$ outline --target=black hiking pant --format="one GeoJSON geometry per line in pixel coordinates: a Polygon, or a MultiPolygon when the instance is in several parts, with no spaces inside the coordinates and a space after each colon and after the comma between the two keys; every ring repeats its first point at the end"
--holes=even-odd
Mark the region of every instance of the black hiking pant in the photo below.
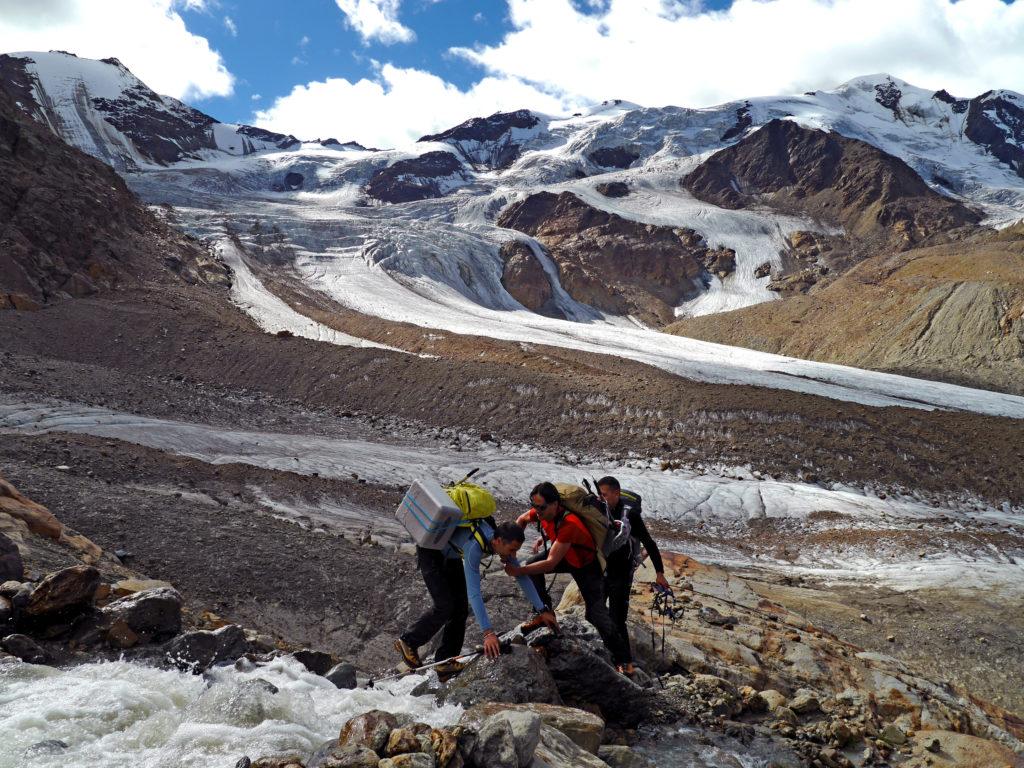
{"type": "MultiPolygon", "coordinates": [[[[632,661],[631,651],[627,640],[625,640],[612,620],[605,602],[604,579],[597,559],[582,568],[572,568],[564,558],[555,569],[554,573],[569,573],[574,580],[585,603],[585,617],[598,631],[615,664],[626,664],[632,661]]],[[[530,576],[541,599],[548,608],[552,607],[551,598],[545,583],[545,574],[530,576]]],[[[526,562],[533,563],[546,559],[545,553],[539,553],[526,562]]]]}
{"type": "Polygon", "coordinates": [[[465,576],[462,560],[445,558],[441,551],[417,547],[417,563],[433,604],[401,637],[405,643],[416,649],[427,643],[443,628],[442,638],[434,657],[435,661],[440,661],[459,655],[464,642],[469,609],[465,576]]]}
{"type": "Polygon", "coordinates": [[[627,646],[630,644],[627,622],[631,592],[634,575],[632,556],[616,556],[620,553],[614,553],[608,558],[605,579],[605,589],[609,614],[611,619],[627,646]]]}

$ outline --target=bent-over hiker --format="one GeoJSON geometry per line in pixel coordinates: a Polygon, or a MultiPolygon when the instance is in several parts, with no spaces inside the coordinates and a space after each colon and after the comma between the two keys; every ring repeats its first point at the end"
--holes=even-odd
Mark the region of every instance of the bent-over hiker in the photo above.
{"type": "Polygon", "coordinates": [[[641,514],[641,498],[638,494],[622,489],[616,477],[606,476],[597,481],[598,492],[607,504],[610,516],[614,520],[627,519],[630,525],[631,546],[624,546],[608,555],[605,579],[605,588],[610,616],[624,639],[629,644],[627,623],[629,603],[635,570],[640,561],[639,548],[642,544],[650,558],[656,573],[656,583],[666,589],[670,588],[664,573],[664,567],[659,548],[647,528],[641,514]]]}
{"type": "Polygon", "coordinates": [[[537,554],[520,567],[506,564],[506,572],[513,576],[527,575],[531,578],[546,607],[551,609],[551,598],[545,583],[544,575],[550,573],[569,573],[576,583],[585,604],[585,617],[598,631],[615,664],[621,672],[631,675],[634,671],[629,644],[621,635],[611,618],[605,603],[603,576],[592,535],[578,515],[563,506],[557,489],[551,482],[542,482],[534,488],[530,496],[532,508],[518,518],[517,523],[524,528],[531,523],[539,523],[542,535],[551,545],[548,551],[537,554]]]}
{"type": "MultiPolygon", "coordinates": [[[[504,563],[518,566],[516,555],[524,540],[523,529],[511,521],[493,527],[485,519],[468,526],[459,526],[443,550],[435,550],[417,547],[417,563],[433,604],[394,644],[410,669],[423,666],[417,650],[443,629],[442,639],[434,655],[435,662],[450,659],[460,654],[465,637],[466,625],[470,606],[483,634],[483,646],[485,655],[493,659],[500,654],[500,645],[482,598],[480,569],[483,555],[497,555],[504,563]]],[[[534,623],[557,627],[554,614],[547,609],[530,580],[524,576],[517,578],[521,591],[537,612],[534,623]]],[[[457,673],[463,667],[457,661],[438,669],[440,675],[457,673]]]]}

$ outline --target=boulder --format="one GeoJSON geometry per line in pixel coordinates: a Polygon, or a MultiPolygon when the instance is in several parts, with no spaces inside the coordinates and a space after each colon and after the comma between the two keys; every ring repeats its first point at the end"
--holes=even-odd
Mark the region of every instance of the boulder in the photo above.
{"type": "Polygon", "coordinates": [[[778,691],[773,689],[769,689],[758,692],[757,697],[763,701],[765,708],[769,711],[773,711],[781,707],[787,706],[788,702],[788,698],[778,691]]]}
{"type": "Polygon", "coordinates": [[[651,696],[638,685],[618,672],[605,657],[603,644],[590,627],[568,617],[561,622],[563,634],[548,645],[548,667],[563,701],[568,705],[584,708],[598,707],[606,722],[625,727],[635,727],[646,720],[651,696]]]}
{"type": "Polygon", "coordinates": [[[486,719],[500,712],[527,712],[538,716],[543,724],[562,732],[579,746],[591,753],[596,754],[603,738],[605,726],[603,720],[593,713],[570,707],[536,703],[524,704],[505,704],[489,702],[476,705],[466,710],[462,717],[461,722],[468,727],[478,729],[486,719]]]}
{"type": "Polygon", "coordinates": [[[615,745],[602,745],[598,751],[598,757],[602,760],[611,768],[655,768],[654,764],[649,759],[627,746],[615,745]]]}
{"type": "Polygon", "coordinates": [[[629,184],[621,181],[615,181],[602,183],[595,185],[595,190],[606,197],[613,198],[619,198],[628,196],[630,192],[629,184]]]}
{"type": "Polygon", "coordinates": [[[376,752],[362,745],[353,745],[343,746],[336,740],[332,740],[323,744],[309,759],[306,764],[306,768],[377,768],[380,759],[376,752]]]}
{"type": "Polygon", "coordinates": [[[526,711],[506,710],[491,717],[507,720],[511,727],[519,768],[527,768],[532,761],[535,750],[539,742],[542,723],[541,718],[536,714],[526,711]]]}
{"type": "Polygon", "coordinates": [[[0,625],[4,624],[12,619],[14,614],[14,605],[11,598],[0,595],[0,625]]]}
{"type": "Polygon", "coordinates": [[[482,702],[521,703],[534,702],[554,704],[562,703],[558,689],[545,663],[536,652],[524,646],[512,645],[511,652],[492,660],[482,656],[471,662],[459,676],[447,684],[439,695],[440,701],[466,707],[482,702]]]}
{"type": "Polygon", "coordinates": [[[31,638],[23,634],[13,634],[5,637],[0,642],[0,646],[5,651],[27,663],[38,664],[46,663],[48,656],[45,650],[31,638]]]}
{"type": "Polygon", "coordinates": [[[292,654],[294,658],[300,662],[312,673],[323,676],[331,669],[334,663],[333,659],[329,654],[319,651],[307,649],[303,649],[292,654]]]}
{"type": "Polygon", "coordinates": [[[32,533],[55,540],[60,538],[63,528],[61,524],[57,519],[48,509],[24,496],[12,485],[0,476],[0,512],[8,515],[23,522],[32,533]]]}
{"type": "Polygon", "coordinates": [[[806,689],[799,689],[789,703],[789,708],[799,715],[809,714],[820,711],[820,702],[816,693],[806,689]]]}
{"type": "Polygon", "coordinates": [[[16,544],[4,534],[0,533],[0,580],[5,582],[9,580],[20,581],[24,578],[24,566],[20,552],[16,544]]]}
{"type": "Polygon", "coordinates": [[[389,757],[393,757],[397,755],[421,751],[421,744],[416,729],[406,726],[395,729],[390,734],[384,752],[389,757]]]}
{"type": "Polygon", "coordinates": [[[100,573],[94,566],[78,565],[47,575],[32,592],[24,609],[24,613],[33,619],[50,618],[87,607],[91,604],[96,591],[100,583],[100,573]]]}
{"type": "Polygon", "coordinates": [[[346,662],[342,662],[328,670],[324,677],[330,681],[339,689],[354,689],[357,685],[357,679],[356,668],[351,664],[346,662]]]}
{"type": "Polygon", "coordinates": [[[182,622],[181,613],[182,597],[175,589],[168,587],[158,587],[137,592],[114,601],[100,611],[114,622],[121,621],[136,633],[145,634],[155,639],[160,639],[178,634],[181,630],[182,622]]]}
{"type": "Polygon", "coordinates": [[[493,716],[486,721],[479,731],[472,753],[472,762],[479,766],[487,766],[487,768],[521,768],[515,737],[511,722],[507,719],[497,716],[493,716]]]}
{"type": "Polygon", "coordinates": [[[167,660],[178,668],[200,674],[216,663],[235,660],[247,652],[248,646],[243,629],[236,625],[227,625],[215,631],[199,630],[183,634],[169,641],[164,647],[164,653],[167,660]]]}
{"type": "Polygon", "coordinates": [[[378,753],[382,752],[387,744],[391,731],[399,727],[399,722],[393,714],[380,710],[372,710],[348,720],[341,729],[338,741],[340,746],[362,746],[378,753]]]}
{"type": "Polygon", "coordinates": [[[583,749],[559,731],[542,724],[539,744],[534,754],[534,761],[533,766],[548,768],[607,768],[607,763],[583,749]]]}

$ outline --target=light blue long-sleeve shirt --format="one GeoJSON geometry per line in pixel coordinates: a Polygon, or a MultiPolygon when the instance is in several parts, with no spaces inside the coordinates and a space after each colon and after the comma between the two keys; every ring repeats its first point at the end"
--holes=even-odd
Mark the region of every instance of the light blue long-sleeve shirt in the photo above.
{"type": "MultiPolygon", "coordinates": [[[[471,528],[467,527],[458,527],[455,531],[443,551],[445,558],[462,558],[466,582],[468,600],[477,622],[482,630],[490,629],[491,625],[482,596],[480,568],[484,553],[471,528]]],[[[532,581],[526,576],[518,576],[516,580],[524,595],[536,610],[541,611],[544,606],[532,581]]],[[[479,526],[482,536],[488,544],[492,541],[494,534],[493,528],[485,522],[481,522],[479,526]]],[[[512,558],[508,562],[515,566],[519,565],[518,559],[512,558]]]]}

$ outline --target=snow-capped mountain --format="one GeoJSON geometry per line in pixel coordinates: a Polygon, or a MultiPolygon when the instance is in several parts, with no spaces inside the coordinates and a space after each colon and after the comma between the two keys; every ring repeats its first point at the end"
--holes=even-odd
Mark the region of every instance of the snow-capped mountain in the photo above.
{"type": "Polygon", "coordinates": [[[14,94],[21,109],[49,127],[67,142],[123,171],[133,170],[149,165],[163,165],[220,154],[244,155],[263,150],[286,149],[299,143],[295,138],[244,125],[225,124],[173,98],[156,94],[116,59],[91,60],[60,52],[0,55],[0,73],[6,88],[14,94]]]}
{"type": "MultiPolygon", "coordinates": [[[[779,299],[774,279],[827,240],[861,236],[847,226],[854,218],[828,215],[831,196],[844,194],[845,175],[832,175],[829,187],[794,181],[794,189],[814,189],[815,208],[779,207],[757,195],[744,195],[742,204],[725,206],[683,186],[683,180],[717,151],[751,140],[764,125],[780,120],[854,140],[879,155],[872,163],[882,175],[851,199],[882,216],[901,210],[893,222],[914,228],[913,246],[952,226],[1009,223],[1024,216],[1024,181],[1016,152],[1024,140],[1024,98],[996,90],[968,100],[920,89],[886,75],[857,78],[834,89],[794,96],[753,98],[705,109],[648,108],[613,100],[572,116],[554,116],[519,110],[474,119],[404,147],[379,151],[330,141],[302,142],[244,126],[226,126],[189,107],[155,95],[115,61],[91,61],[55,53],[0,57],[3,81],[24,109],[70,143],[115,165],[145,202],[177,206],[176,219],[189,233],[211,240],[236,271],[235,297],[266,329],[331,340],[339,336],[275,293],[274,274],[299,282],[308,296],[349,312],[450,332],[619,355],[703,380],[768,384],[877,403],[903,402],[900,383],[874,383],[870,393],[846,391],[846,375],[799,366],[798,375],[767,373],[791,369],[794,362],[768,355],[757,358],[650,331],[674,318],[707,315],[779,299]],[[931,207],[945,200],[957,213],[923,229],[903,215],[907,193],[931,207]],[[520,203],[540,218],[504,215],[520,203]],[[793,256],[796,241],[811,245],[793,256]]],[[[810,140],[825,156],[842,142],[810,140]]]]}

